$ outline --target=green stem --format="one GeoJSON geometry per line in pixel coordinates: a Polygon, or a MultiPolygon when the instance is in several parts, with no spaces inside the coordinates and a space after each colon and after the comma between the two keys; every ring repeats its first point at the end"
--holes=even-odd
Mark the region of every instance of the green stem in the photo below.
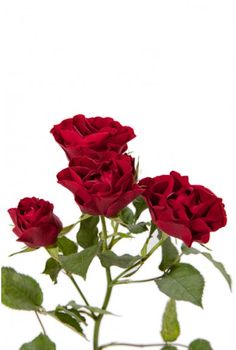
{"type": "Polygon", "coordinates": [[[85,296],[80,288],[77,283],[73,276],[70,273],[66,272],[67,275],[70,279],[75,287],[79,293],[81,297],[87,306],[91,306],[90,305],[87,300],[85,296]]]}
{"type": "Polygon", "coordinates": [[[35,311],[35,314],[42,329],[44,335],[46,335],[46,331],[44,326],[39,316],[37,311],[35,311]]]}
{"type": "MultiPolygon", "coordinates": [[[[113,342],[102,345],[97,349],[101,350],[109,347],[120,346],[124,346],[137,347],[141,348],[148,347],[156,347],[154,346],[162,347],[168,345],[167,343],[162,343],[144,344],[140,344],[126,343],[113,342]]],[[[182,347],[188,349],[188,346],[182,344],[176,343],[171,343],[172,346],[177,346],[182,347]]]]}
{"type": "MultiPolygon", "coordinates": [[[[109,268],[106,268],[107,286],[106,292],[104,300],[102,307],[103,310],[106,310],[107,307],[111,296],[112,288],[112,282],[110,270],[109,268]]],[[[99,334],[101,322],[103,318],[104,314],[99,314],[95,322],[94,330],[93,343],[93,350],[98,350],[100,349],[98,345],[99,338],[99,334]]]]}
{"type": "MultiPolygon", "coordinates": [[[[113,288],[111,275],[110,268],[106,268],[106,277],[107,283],[106,292],[102,307],[103,310],[106,310],[107,307],[111,296],[112,288],[113,288]]],[[[103,318],[104,314],[99,314],[99,315],[95,321],[94,329],[93,342],[93,350],[98,350],[99,348],[98,344],[99,340],[99,334],[101,322],[103,318]]],[[[107,230],[106,226],[105,217],[101,216],[102,228],[103,246],[103,250],[107,250],[107,230]]]]}

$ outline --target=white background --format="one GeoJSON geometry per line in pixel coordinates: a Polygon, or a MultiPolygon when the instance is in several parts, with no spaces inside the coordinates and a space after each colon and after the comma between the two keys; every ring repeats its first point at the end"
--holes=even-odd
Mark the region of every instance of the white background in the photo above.
{"type": "MultiPolygon", "coordinates": [[[[235,201],[235,144],[233,138],[235,134],[235,109],[233,103],[235,91],[234,17],[235,3],[229,0],[207,0],[103,1],[43,1],[9,0],[2,3],[0,29],[2,39],[1,46],[3,102],[1,114],[1,149],[5,163],[1,170],[1,265],[9,265],[36,278],[45,292],[45,307],[50,308],[73,299],[79,300],[75,290],[60,276],[58,285],[53,285],[47,276],[41,274],[47,255],[44,251],[8,258],[9,254],[21,248],[9,226],[11,222],[6,210],[15,207],[20,199],[26,196],[35,196],[47,199],[55,204],[55,211],[65,225],[74,222],[80,214],[71,193],[56,183],[56,173],[66,166],[67,162],[64,154],[48,132],[52,126],[64,119],[80,113],[90,116],[110,116],[134,128],[138,137],[129,144],[135,156],[140,156],[141,176],[153,176],[167,173],[173,169],[189,176],[191,182],[205,185],[225,200],[228,217],[228,226],[213,234],[209,246],[218,260],[222,261],[236,282],[235,257],[236,246],[235,201]]],[[[185,302],[177,303],[182,332],[179,342],[188,343],[199,336],[210,340],[214,350],[236,349],[235,335],[236,327],[234,295],[230,293],[222,277],[204,258],[195,257],[191,260],[202,272],[206,279],[204,298],[204,310],[185,302]]],[[[155,342],[160,340],[160,321],[166,297],[159,292],[154,284],[120,286],[115,289],[109,309],[122,317],[106,317],[102,323],[101,341],[155,342]]],[[[0,347],[9,350],[17,350],[21,344],[34,338],[40,331],[36,318],[29,312],[17,312],[2,306],[0,347]]],[[[58,350],[91,349],[91,345],[53,320],[43,317],[49,335],[58,345],[58,350]]],[[[104,290],[104,274],[95,260],[89,271],[87,283],[78,278],[92,305],[101,306],[104,290]]],[[[138,253],[145,236],[119,247],[117,253],[138,253]]],[[[154,255],[139,277],[154,277],[160,257],[154,255]]]]}

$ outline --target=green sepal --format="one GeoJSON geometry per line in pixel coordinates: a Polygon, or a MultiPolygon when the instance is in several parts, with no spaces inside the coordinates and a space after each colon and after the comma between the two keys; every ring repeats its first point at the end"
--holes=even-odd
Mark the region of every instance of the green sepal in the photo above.
{"type": "Polygon", "coordinates": [[[134,219],[135,221],[136,222],[142,213],[143,211],[147,209],[147,205],[146,202],[142,196],[137,196],[139,197],[136,197],[132,203],[134,205],[135,209],[134,219]]]}
{"type": "Polygon", "coordinates": [[[167,345],[162,348],[160,349],[163,350],[178,350],[175,346],[167,345]]]}
{"type": "Polygon", "coordinates": [[[78,223],[79,221],[75,223],[62,228],[62,229],[59,234],[58,237],[61,237],[65,235],[71,231],[78,223]]]}
{"type": "Polygon", "coordinates": [[[70,232],[76,225],[84,220],[88,219],[91,216],[88,214],[82,214],[80,217],[80,219],[78,221],[63,228],[62,229],[59,234],[59,237],[63,236],[70,232]]]}
{"type": "Polygon", "coordinates": [[[10,257],[20,254],[25,253],[32,252],[39,249],[40,248],[35,248],[27,247],[28,246],[24,247],[19,251],[11,254],[8,256],[10,257]]]}

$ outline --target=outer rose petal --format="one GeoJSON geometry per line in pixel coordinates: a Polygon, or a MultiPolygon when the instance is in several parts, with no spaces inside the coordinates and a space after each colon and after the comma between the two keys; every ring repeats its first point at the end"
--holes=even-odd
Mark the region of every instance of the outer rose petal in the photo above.
{"type": "Polygon", "coordinates": [[[186,226],[185,225],[172,222],[168,222],[159,220],[156,223],[156,225],[163,231],[171,236],[181,239],[187,246],[191,246],[193,240],[191,232],[191,230],[186,226]]]}
{"type": "Polygon", "coordinates": [[[17,209],[15,208],[10,208],[12,209],[8,209],[8,212],[14,224],[17,225],[17,209]]]}

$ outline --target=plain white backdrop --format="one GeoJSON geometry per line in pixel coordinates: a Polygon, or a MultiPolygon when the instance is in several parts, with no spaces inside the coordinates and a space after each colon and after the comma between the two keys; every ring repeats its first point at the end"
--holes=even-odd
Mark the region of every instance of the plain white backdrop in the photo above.
{"type": "MultiPolygon", "coordinates": [[[[7,209],[16,206],[19,200],[26,196],[34,196],[47,199],[55,204],[55,211],[65,225],[75,222],[80,214],[71,193],[56,183],[56,174],[68,164],[64,154],[48,132],[53,125],[80,112],[88,116],[110,116],[135,129],[137,138],[129,144],[135,156],[140,156],[141,176],[154,176],[176,170],[189,176],[192,183],[205,185],[224,199],[228,216],[228,226],[213,234],[209,244],[215,258],[223,262],[236,282],[235,258],[236,241],[235,170],[235,109],[234,105],[235,85],[235,14],[235,2],[230,0],[180,0],[58,1],[7,0],[1,4],[1,58],[3,101],[1,108],[1,149],[2,155],[1,184],[1,265],[10,265],[20,272],[29,274],[39,281],[45,293],[45,307],[50,308],[73,299],[79,300],[72,286],[61,276],[57,285],[53,285],[47,276],[41,274],[47,255],[42,249],[37,252],[8,258],[9,254],[22,248],[11,231],[7,209]]],[[[236,349],[235,293],[230,293],[222,277],[204,258],[195,257],[191,260],[202,272],[206,280],[204,299],[204,310],[184,302],[177,303],[182,334],[179,341],[185,344],[198,337],[210,339],[214,350],[236,349]]],[[[105,317],[102,324],[101,341],[155,342],[160,340],[160,328],[161,316],[167,298],[159,292],[154,284],[118,286],[114,292],[109,309],[122,317],[105,317]]],[[[17,350],[22,343],[32,340],[41,331],[34,315],[29,312],[19,312],[1,306],[1,332],[0,347],[9,350],[17,350]]],[[[90,344],[52,319],[44,317],[43,321],[49,335],[57,344],[57,350],[91,350],[90,344]]],[[[92,305],[101,306],[104,290],[104,274],[95,260],[89,271],[87,283],[78,278],[92,305]]],[[[138,253],[145,236],[126,244],[121,244],[117,253],[138,253]]],[[[155,255],[140,274],[140,277],[154,277],[160,259],[155,255]]],[[[86,333],[91,339],[91,330],[86,333]]]]}

